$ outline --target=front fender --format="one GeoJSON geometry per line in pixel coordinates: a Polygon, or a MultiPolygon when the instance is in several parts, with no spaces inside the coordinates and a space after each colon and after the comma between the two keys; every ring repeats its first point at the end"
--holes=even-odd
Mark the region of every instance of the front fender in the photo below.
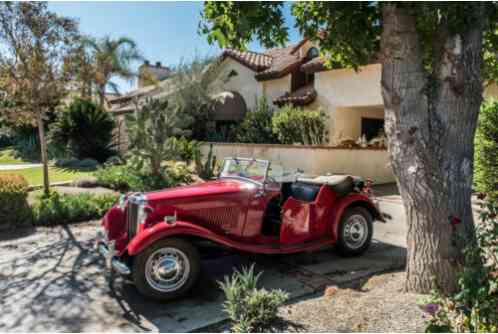
{"type": "Polygon", "coordinates": [[[222,238],[209,230],[198,225],[182,221],[177,221],[171,224],[163,222],[158,223],[151,227],[144,230],[133,238],[128,245],[127,251],[130,256],[133,256],[141,252],[155,242],[161,239],[178,235],[185,235],[201,237],[207,239],[226,245],[226,241],[222,238]]]}
{"type": "Polygon", "coordinates": [[[340,221],[346,209],[351,207],[358,206],[366,208],[372,215],[374,219],[383,220],[382,215],[376,206],[368,196],[361,194],[353,194],[342,198],[337,202],[335,204],[332,211],[332,232],[333,240],[337,240],[338,236],[338,230],[340,221]]]}

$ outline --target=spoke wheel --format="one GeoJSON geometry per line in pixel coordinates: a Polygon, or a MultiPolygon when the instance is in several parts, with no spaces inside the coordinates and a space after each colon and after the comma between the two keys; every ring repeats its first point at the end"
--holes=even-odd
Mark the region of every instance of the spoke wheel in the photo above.
{"type": "Polygon", "coordinates": [[[338,231],[338,240],[337,244],[339,253],[344,256],[353,256],[362,254],[370,245],[373,232],[372,216],[368,210],[362,207],[354,207],[346,210],[341,219],[338,231]]]}

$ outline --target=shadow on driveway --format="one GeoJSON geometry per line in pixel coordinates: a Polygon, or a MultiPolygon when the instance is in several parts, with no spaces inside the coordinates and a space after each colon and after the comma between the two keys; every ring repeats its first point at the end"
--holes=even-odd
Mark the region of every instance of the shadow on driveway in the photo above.
{"type": "Polygon", "coordinates": [[[268,289],[279,288],[288,291],[294,300],[308,298],[322,292],[325,287],[332,285],[347,286],[382,272],[402,268],[406,257],[406,249],[376,240],[369,251],[363,256],[355,258],[341,258],[332,250],[294,255],[267,256],[233,253],[214,247],[203,251],[203,273],[197,285],[186,298],[174,302],[160,303],[144,299],[131,284],[119,277],[111,285],[103,266],[103,261],[93,250],[93,237],[96,224],[83,226],[79,225],[46,229],[44,238],[10,244],[6,242],[0,243],[1,258],[0,263],[0,332],[61,331],[79,332],[84,331],[145,331],[182,332],[196,330],[224,320],[225,316],[222,310],[223,297],[216,281],[232,273],[233,269],[256,262],[256,270],[264,270],[260,285],[268,289]]]}

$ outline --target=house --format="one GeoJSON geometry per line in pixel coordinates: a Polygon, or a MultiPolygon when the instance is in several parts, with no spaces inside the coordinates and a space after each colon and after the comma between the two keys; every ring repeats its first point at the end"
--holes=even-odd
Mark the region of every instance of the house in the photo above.
{"type": "MultiPolygon", "coordinates": [[[[323,109],[328,116],[329,145],[336,145],[346,141],[355,141],[364,135],[367,141],[383,134],[384,118],[383,100],[381,93],[381,65],[373,59],[371,64],[361,67],[356,71],[352,69],[327,69],[319,53],[319,47],[307,39],[303,39],[298,43],[281,48],[275,48],[260,52],[225,49],[216,61],[220,75],[219,84],[223,91],[216,97],[223,97],[224,102],[215,108],[213,120],[220,124],[239,122],[249,110],[254,109],[258,98],[264,96],[276,108],[289,103],[307,109],[323,109]]],[[[134,107],[131,101],[135,98],[155,96],[166,96],[174,90],[174,85],[168,79],[172,71],[158,62],[154,67],[147,60],[139,69],[138,89],[111,101],[112,111],[118,114],[132,111],[134,107]],[[145,73],[151,74],[158,83],[151,85],[146,85],[145,73]]],[[[498,97],[498,86],[487,87],[485,95],[498,97]]]]}

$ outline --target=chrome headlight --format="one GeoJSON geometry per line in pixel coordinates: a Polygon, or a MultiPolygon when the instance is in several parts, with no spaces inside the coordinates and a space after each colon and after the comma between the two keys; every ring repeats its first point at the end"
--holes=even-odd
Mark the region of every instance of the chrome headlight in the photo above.
{"type": "Polygon", "coordinates": [[[138,208],[137,217],[137,223],[140,225],[144,224],[147,217],[147,212],[145,209],[145,204],[140,204],[138,208]]]}

